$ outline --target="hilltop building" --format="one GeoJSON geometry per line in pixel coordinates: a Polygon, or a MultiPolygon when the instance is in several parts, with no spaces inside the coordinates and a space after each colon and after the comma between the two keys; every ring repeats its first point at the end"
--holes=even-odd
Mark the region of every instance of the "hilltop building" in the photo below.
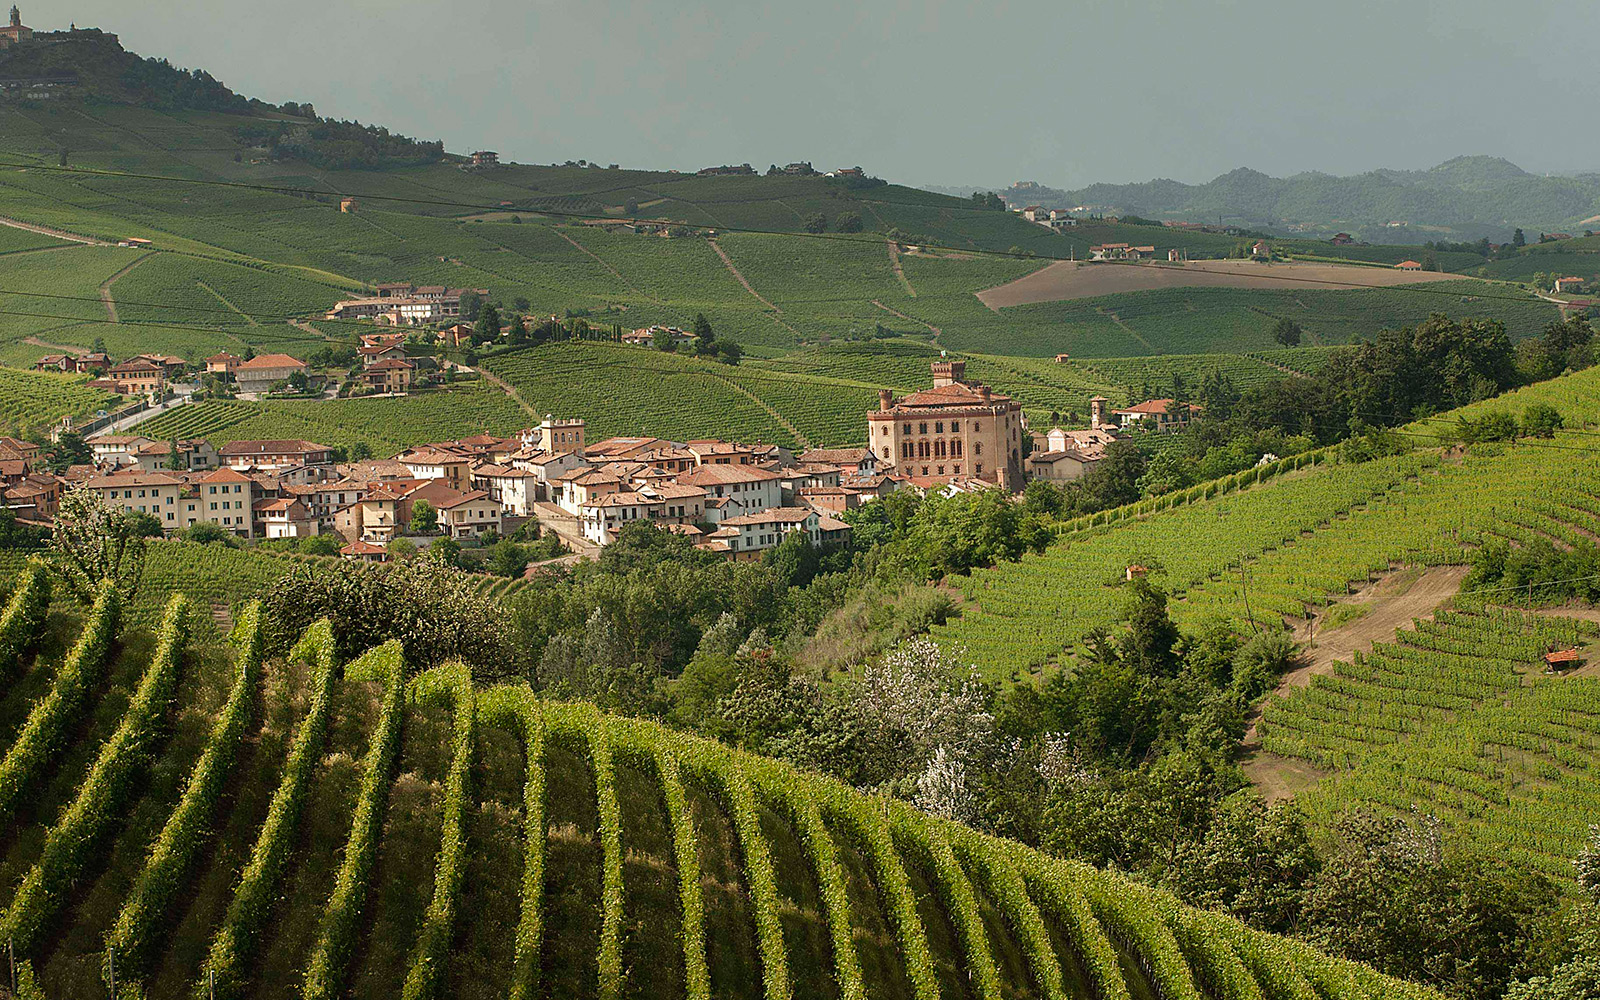
{"type": "Polygon", "coordinates": [[[896,400],[889,390],[881,390],[879,410],[868,415],[868,440],[880,462],[900,474],[941,486],[969,478],[1018,491],[1025,481],[1021,442],[1026,425],[1021,403],[982,384],[967,383],[964,360],[942,360],[932,363],[933,387],[896,400]]]}
{"type": "Polygon", "coordinates": [[[22,24],[19,9],[16,5],[10,9],[10,18],[9,25],[0,29],[0,49],[4,49],[20,43],[31,40],[33,36],[33,29],[22,24]]]}

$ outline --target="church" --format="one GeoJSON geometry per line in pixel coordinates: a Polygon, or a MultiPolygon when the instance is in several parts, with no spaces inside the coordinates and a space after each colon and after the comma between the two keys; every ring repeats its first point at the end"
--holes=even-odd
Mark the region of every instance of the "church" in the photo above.
{"type": "Polygon", "coordinates": [[[10,11],[10,21],[9,25],[0,29],[0,49],[7,48],[18,43],[32,39],[34,30],[21,24],[20,9],[14,5],[10,11]]]}

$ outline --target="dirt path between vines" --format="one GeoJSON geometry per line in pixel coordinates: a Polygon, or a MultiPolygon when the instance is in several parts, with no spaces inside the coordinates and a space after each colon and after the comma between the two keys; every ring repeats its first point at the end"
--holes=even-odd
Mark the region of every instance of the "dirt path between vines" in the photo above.
{"type": "Polygon", "coordinates": [[[904,313],[887,306],[878,300],[874,299],[872,304],[890,314],[905,321],[921,325],[933,333],[935,344],[942,333],[942,329],[924,321],[916,319],[904,313]]]}
{"type": "Polygon", "coordinates": [[[721,259],[730,273],[749,294],[775,313],[780,314],[784,311],[758,293],[737,267],[731,257],[720,245],[717,240],[711,239],[707,241],[721,259]]]}
{"type": "Polygon", "coordinates": [[[917,293],[905,274],[902,264],[898,246],[893,240],[888,240],[887,244],[893,272],[910,297],[917,298],[917,293]]]}
{"type": "Polygon", "coordinates": [[[107,311],[109,323],[116,324],[120,322],[115,302],[112,293],[112,286],[119,280],[140,264],[155,254],[151,251],[136,258],[111,276],[99,286],[99,295],[107,311]]]}
{"type": "MultiPolygon", "coordinates": [[[[1250,714],[1248,727],[1242,742],[1247,754],[1241,765],[1246,775],[1269,801],[1290,797],[1331,773],[1303,761],[1285,758],[1261,750],[1257,737],[1257,725],[1266,702],[1288,696],[1295,689],[1309,686],[1314,675],[1330,673],[1336,663],[1370,651],[1374,643],[1392,639],[1396,632],[1418,619],[1428,620],[1444,603],[1457,594],[1470,569],[1463,566],[1441,566],[1420,571],[1415,568],[1396,570],[1337,603],[1368,606],[1370,610],[1363,616],[1316,636],[1316,646],[1305,650],[1298,665],[1281,679],[1276,689],[1250,714]]],[[[1311,640],[1311,622],[1301,622],[1293,632],[1299,642],[1311,640]]]]}
{"type": "Polygon", "coordinates": [[[475,369],[484,380],[505,392],[517,405],[534,418],[536,422],[543,419],[541,414],[526,401],[514,387],[504,380],[483,368],[475,369]]]}

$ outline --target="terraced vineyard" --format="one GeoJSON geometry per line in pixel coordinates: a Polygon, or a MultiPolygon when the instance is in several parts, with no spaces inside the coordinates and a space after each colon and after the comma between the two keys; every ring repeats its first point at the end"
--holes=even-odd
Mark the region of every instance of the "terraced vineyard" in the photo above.
{"type": "Polygon", "coordinates": [[[1265,752],[1303,760],[1336,773],[1299,800],[1324,821],[1358,803],[1404,813],[1416,808],[1445,818],[1498,857],[1541,869],[1558,879],[1571,878],[1570,858],[1583,841],[1583,818],[1600,814],[1600,681],[1592,676],[1560,678],[1543,674],[1545,652],[1572,647],[1594,649],[1600,628],[1591,622],[1500,609],[1461,599],[1457,610],[1440,613],[1326,673],[1312,677],[1310,685],[1267,704],[1257,735],[1265,752]]]}
{"type": "Polygon", "coordinates": [[[877,391],[874,385],[812,376],[787,376],[763,367],[735,367],[635,347],[579,342],[499,354],[484,362],[486,369],[509,382],[534,409],[587,419],[591,439],[612,435],[648,435],[677,440],[711,437],[817,447],[857,443],[865,437],[865,414],[877,406],[877,391]]]}
{"type": "Polygon", "coordinates": [[[116,394],[86,387],[87,377],[5,368],[0,368],[0,434],[21,437],[35,431],[48,431],[64,417],[90,415],[103,408],[110,409],[121,399],[116,394]]]}
{"type": "Polygon", "coordinates": [[[0,698],[0,821],[6,825],[4,931],[17,956],[25,997],[99,996],[114,970],[118,991],[146,996],[475,997],[986,997],[1269,997],[1428,998],[1433,994],[1176,902],[1118,877],[1061,862],[709,742],[573,704],[542,703],[526,688],[477,689],[459,665],[407,677],[397,643],[340,664],[329,625],[316,625],[285,658],[270,655],[259,609],[244,607],[227,649],[194,642],[192,603],[173,595],[157,635],[128,629],[116,591],[105,587],[79,630],[46,623],[47,574],[27,570],[0,617],[0,650],[19,677],[0,698]]]}
{"type": "MultiPolygon", "coordinates": [[[[1561,520],[1591,508],[1600,485],[1594,462],[1572,460],[1594,449],[1593,433],[1580,429],[1560,433],[1554,441],[1480,446],[1464,457],[1444,459],[1434,449],[1357,465],[1321,464],[1240,492],[1229,492],[1305,462],[1302,458],[1075,522],[1045,554],[954,581],[969,601],[961,617],[934,632],[941,641],[962,645],[997,679],[1019,677],[1069,653],[1089,630],[1115,620],[1126,566],[1136,563],[1160,568],[1153,578],[1182,599],[1173,605],[1175,616],[1193,626],[1221,618],[1248,629],[1250,621],[1280,627],[1285,616],[1297,616],[1395,564],[1465,563],[1468,546],[1490,534],[1517,540],[1538,535],[1574,540],[1584,537],[1561,520]],[[1552,463],[1560,464],[1562,476],[1551,476],[1552,463]]],[[[1575,426],[1600,420],[1600,373],[1590,370],[1512,395],[1500,407],[1516,416],[1530,402],[1561,399],[1564,415],[1575,426]]]]}
{"type": "Polygon", "coordinates": [[[538,421],[499,389],[478,383],[395,398],[261,402],[214,400],[174,408],[137,427],[137,433],[158,440],[203,436],[217,445],[233,440],[299,438],[332,445],[368,444],[376,455],[389,455],[421,442],[451,440],[483,433],[509,435],[538,421]]]}

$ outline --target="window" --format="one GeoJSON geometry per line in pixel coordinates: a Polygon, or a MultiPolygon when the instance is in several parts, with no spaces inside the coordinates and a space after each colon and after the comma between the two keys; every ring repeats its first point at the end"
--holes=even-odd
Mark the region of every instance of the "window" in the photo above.
{"type": "Polygon", "coordinates": [[[942,434],[944,431],[944,426],[942,421],[940,421],[935,423],[935,433],[942,434]]]}
{"type": "Polygon", "coordinates": [[[924,434],[928,433],[928,426],[926,422],[918,424],[918,434],[924,434]]]}
{"type": "Polygon", "coordinates": [[[210,509],[214,511],[217,509],[217,504],[213,501],[210,505],[210,509]]]}
{"type": "Polygon", "coordinates": [[[886,446],[881,449],[883,459],[888,460],[890,457],[890,449],[886,446]]]}
{"type": "Polygon", "coordinates": [[[146,490],[140,489],[138,494],[139,498],[146,498],[146,490]]]}
{"type": "Polygon", "coordinates": [[[953,467],[953,473],[956,475],[962,475],[962,468],[959,464],[953,467]]]}
{"type": "Polygon", "coordinates": [[[956,439],[951,442],[952,448],[951,454],[955,457],[961,457],[963,452],[963,443],[961,439],[956,439]]]}
{"type": "Polygon", "coordinates": [[[908,423],[904,427],[903,433],[908,435],[912,433],[912,425],[908,423]]]}
{"type": "Polygon", "coordinates": [[[941,465],[937,467],[937,474],[941,476],[945,475],[945,467],[941,465]]]}
{"type": "Polygon", "coordinates": [[[974,443],[974,453],[977,455],[982,455],[982,441],[974,443]]]}
{"type": "Polygon", "coordinates": [[[982,476],[984,468],[981,462],[975,465],[975,474],[982,476]]]}

